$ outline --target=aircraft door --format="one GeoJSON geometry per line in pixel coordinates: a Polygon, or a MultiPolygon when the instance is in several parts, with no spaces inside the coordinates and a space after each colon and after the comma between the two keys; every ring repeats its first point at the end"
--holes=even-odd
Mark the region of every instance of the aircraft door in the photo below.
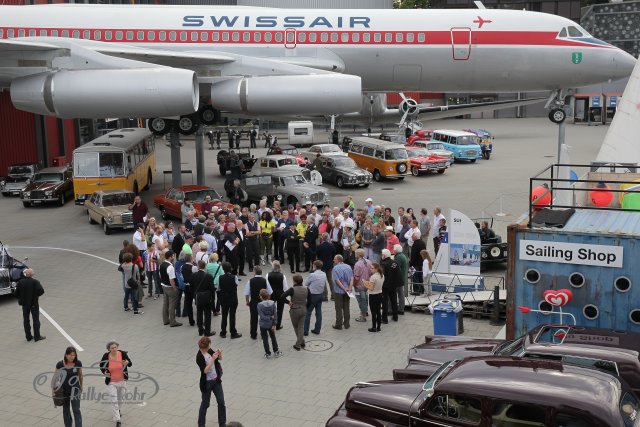
{"type": "Polygon", "coordinates": [[[284,44],[285,42],[285,48],[290,49],[295,49],[297,42],[297,33],[295,28],[287,28],[285,31],[284,44]]]}
{"type": "Polygon", "coordinates": [[[454,60],[467,60],[470,58],[471,48],[471,29],[466,27],[458,27],[456,28],[451,28],[452,54],[454,60]]]}

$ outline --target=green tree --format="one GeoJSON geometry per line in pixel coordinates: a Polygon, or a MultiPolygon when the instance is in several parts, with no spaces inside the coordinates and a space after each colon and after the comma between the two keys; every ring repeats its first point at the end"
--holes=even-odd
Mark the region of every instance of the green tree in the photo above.
{"type": "Polygon", "coordinates": [[[430,0],[394,0],[394,8],[399,9],[413,9],[420,8],[424,9],[430,7],[430,0]]]}

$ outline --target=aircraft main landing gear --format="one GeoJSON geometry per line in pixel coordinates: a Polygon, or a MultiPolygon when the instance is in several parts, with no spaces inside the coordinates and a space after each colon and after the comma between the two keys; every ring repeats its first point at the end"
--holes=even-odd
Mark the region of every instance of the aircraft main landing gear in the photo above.
{"type": "Polygon", "coordinates": [[[220,120],[220,113],[209,105],[205,105],[196,112],[188,115],[180,116],[177,120],[173,118],[163,118],[161,117],[148,119],[147,128],[157,136],[162,136],[174,130],[183,135],[190,135],[196,132],[199,128],[201,124],[208,125],[212,125],[220,120]]]}

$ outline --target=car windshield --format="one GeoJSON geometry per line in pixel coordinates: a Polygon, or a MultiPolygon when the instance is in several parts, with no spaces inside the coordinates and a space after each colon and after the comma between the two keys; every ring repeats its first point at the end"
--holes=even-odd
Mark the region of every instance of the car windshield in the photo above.
{"type": "Polygon", "coordinates": [[[116,152],[80,152],[74,154],[74,177],[98,177],[125,176],[124,159],[124,154],[116,152]]]}
{"type": "Polygon", "coordinates": [[[415,149],[407,150],[409,157],[412,158],[420,156],[428,156],[429,154],[427,150],[423,148],[419,148],[421,149],[415,149]]]}
{"type": "Polygon", "coordinates": [[[333,161],[336,167],[346,167],[357,168],[357,166],[355,162],[352,158],[346,157],[341,157],[343,156],[339,157],[334,157],[333,161]]]}
{"type": "Polygon", "coordinates": [[[306,182],[305,178],[301,175],[293,175],[295,176],[286,177],[282,177],[281,180],[283,186],[290,186],[302,184],[306,183],[306,182]]]}
{"type": "Polygon", "coordinates": [[[278,167],[280,167],[288,165],[297,165],[297,161],[295,159],[291,158],[285,158],[277,161],[278,165],[278,167]]]}
{"type": "Polygon", "coordinates": [[[498,346],[493,353],[494,355],[507,356],[513,356],[521,354],[525,351],[523,347],[525,338],[524,336],[514,340],[506,341],[498,346]]]}
{"type": "Polygon", "coordinates": [[[6,178],[6,182],[9,183],[22,183],[27,181],[28,179],[28,177],[11,177],[11,176],[6,178]]]}
{"type": "Polygon", "coordinates": [[[322,151],[325,153],[340,152],[341,152],[341,150],[338,146],[334,145],[329,145],[324,147],[323,147],[322,151]]]}
{"type": "Polygon", "coordinates": [[[478,144],[479,139],[477,136],[473,135],[464,135],[462,136],[458,136],[457,139],[457,145],[471,145],[478,144]]]}
{"type": "Polygon", "coordinates": [[[134,199],[135,195],[134,193],[121,193],[117,194],[109,194],[102,197],[102,207],[108,207],[124,205],[128,205],[132,203],[134,199]]]}
{"type": "Polygon", "coordinates": [[[39,173],[35,175],[34,180],[36,182],[55,182],[62,181],[63,179],[63,175],[59,173],[39,173]]]}
{"type": "Polygon", "coordinates": [[[444,149],[444,147],[442,143],[431,143],[427,145],[427,149],[430,150],[440,150],[444,149]]]}
{"type": "Polygon", "coordinates": [[[408,158],[407,151],[406,149],[402,148],[398,148],[394,149],[390,149],[385,151],[385,159],[390,160],[403,160],[408,158]]]}
{"type": "Polygon", "coordinates": [[[282,152],[283,154],[290,155],[296,155],[298,154],[298,150],[295,148],[291,148],[289,149],[283,149],[282,152]]]}
{"type": "Polygon", "coordinates": [[[11,166],[9,169],[8,174],[11,175],[16,175],[31,174],[32,172],[31,168],[27,166],[11,166]]]}
{"type": "Polygon", "coordinates": [[[426,381],[423,386],[423,390],[428,392],[433,393],[435,386],[440,378],[449,367],[453,367],[458,361],[454,360],[453,361],[449,361],[442,364],[426,381]]]}
{"type": "Polygon", "coordinates": [[[192,191],[186,192],[186,197],[193,202],[203,202],[206,196],[210,196],[213,199],[221,199],[221,197],[216,191],[212,189],[202,190],[192,191]]]}

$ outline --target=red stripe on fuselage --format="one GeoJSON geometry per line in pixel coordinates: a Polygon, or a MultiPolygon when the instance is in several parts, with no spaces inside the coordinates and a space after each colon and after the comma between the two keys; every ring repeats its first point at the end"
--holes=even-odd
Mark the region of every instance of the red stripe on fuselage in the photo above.
{"type": "MultiPolygon", "coordinates": [[[[64,28],[0,27],[0,39],[20,37],[55,37],[74,38],[112,43],[189,44],[280,45],[278,44],[299,45],[397,45],[403,46],[420,45],[452,45],[452,31],[329,31],[295,30],[295,41],[288,40],[284,30],[185,30],[106,28],[64,28]],[[78,37],[73,37],[76,31],[78,37]]],[[[564,46],[610,48],[610,46],[569,39],[559,39],[556,32],[534,31],[495,31],[471,29],[471,45],[476,46],[507,45],[532,46],[564,46]]],[[[292,28],[286,31],[292,34],[292,28]]]]}

